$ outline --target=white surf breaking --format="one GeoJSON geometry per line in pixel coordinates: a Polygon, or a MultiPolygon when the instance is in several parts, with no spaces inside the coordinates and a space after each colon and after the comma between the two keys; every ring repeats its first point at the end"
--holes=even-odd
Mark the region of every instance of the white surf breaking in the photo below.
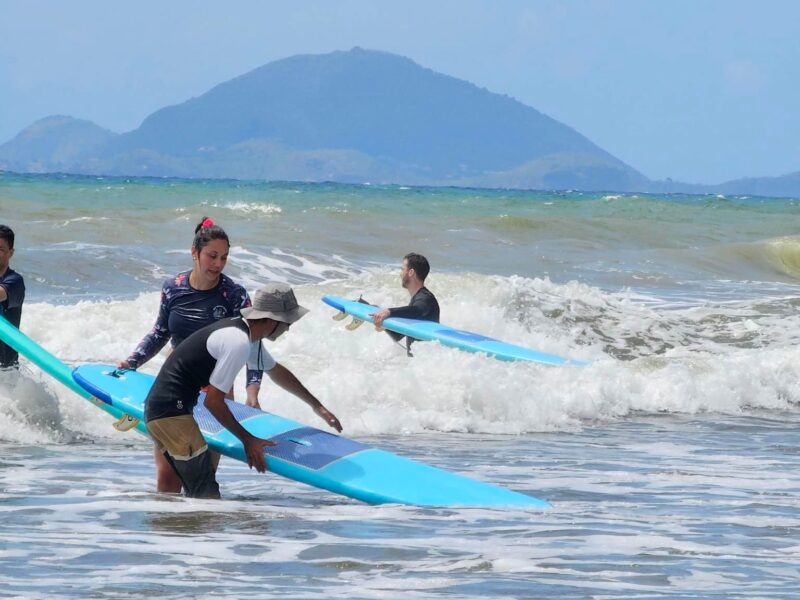
{"type": "MultiPolygon", "coordinates": [[[[626,292],[611,294],[575,281],[561,286],[544,279],[489,277],[476,274],[435,274],[428,282],[442,305],[442,320],[449,325],[563,356],[591,361],[588,367],[554,367],[520,363],[506,363],[428,343],[414,344],[414,358],[407,357],[404,349],[366,324],[352,333],[330,319],[335,312],[318,300],[323,293],[364,298],[383,306],[403,305],[408,301],[395,273],[383,271],[376,274],[363,272],[344,280],[297,285],[298,298],[312,312],[270,348],[278,359],[292,369],[341,420],[347,435],[412,434],[429,430],[505,434],[578,429],[588,422],[616,419],[639,413],[739,413],[753,409],[796,410],[800,399],[799,317],[789,315],[790,301],[749,302],[664,309],[626,292]]],[[[26,303],[23,326],[27,334],[68,363],[109,362],[125,357],[154,323],[159,296],[153,291],[130,300],[84,301],[69,305],[26,303]]],[[[3,389],[9,423],[0,433],[3,439],[15,439],[15,427],[31,427],[22,408],[52,395],[57,401],[50,414],[58,423],[51,432],[36,425],[47,439],[59,442],[65,429],[103,438],[113,436],[107,415],[30,368],[35,385],[7,385],[3,389]]],[[[323,426],[303,403],[285,393],[265,379],[261,407],[314,426],[323,426]]],[[[143,368],[154,374],[164,360],[161,354],[143,368]]],[[[243,379],[239,379],[236,392],[243,397],[243,379]]]]}

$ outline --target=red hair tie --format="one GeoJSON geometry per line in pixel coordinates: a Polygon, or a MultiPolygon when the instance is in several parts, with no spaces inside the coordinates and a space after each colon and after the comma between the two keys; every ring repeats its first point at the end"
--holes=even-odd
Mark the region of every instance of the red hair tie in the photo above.
{"type": "Polygon", "coordinates": [[[206,218],[201,224],[201,228],[210,228],[214,226],[214,221],[210,218],[206,218]]]}

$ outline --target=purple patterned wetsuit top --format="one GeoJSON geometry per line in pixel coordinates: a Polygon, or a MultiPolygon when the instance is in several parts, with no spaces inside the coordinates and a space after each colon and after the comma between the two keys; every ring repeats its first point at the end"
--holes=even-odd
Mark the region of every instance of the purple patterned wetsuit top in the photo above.
{"type": "MultiPolygon", "coordinates": [[[[189,285],[189,275],[192,271],[185,271],[165,280],[162,287],[161,300],[157,319],[153,328],[141,341],[127,360],[134,369],[153,358],[170,340],[173,347],[177,347],[184,339],[200,329],[223,318],[238,316],[240,309],[251,305],[246,289],[222,273],[217,287],[207,290],[196,290],[189,285]]],[[[247,370],[247,385],[261,382],[261,371],[247,370]]]]}

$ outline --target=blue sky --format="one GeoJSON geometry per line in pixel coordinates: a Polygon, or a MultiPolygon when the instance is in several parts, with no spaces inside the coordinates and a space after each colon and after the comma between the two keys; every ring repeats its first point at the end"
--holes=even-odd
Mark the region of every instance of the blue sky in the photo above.
{"type": "Polygon", "coordinates": [[[276,59],[300,53],[322,53],[359,46],[408,56],[422,65],[513,97],[572,127],[651,178],[713,183],[742,176],[778,175],[800,170],[800,3],[788,0],[542,1],[405,0],[393,2],[358,0],[272,2],[260,1],[205,2],[188,0],[117,2],[86,0],[0,0],[0,144],[40,117],[58,113],[88,119],[119,133],[135,128],[153,110],[197,96],[221,82],[276,59]]]}

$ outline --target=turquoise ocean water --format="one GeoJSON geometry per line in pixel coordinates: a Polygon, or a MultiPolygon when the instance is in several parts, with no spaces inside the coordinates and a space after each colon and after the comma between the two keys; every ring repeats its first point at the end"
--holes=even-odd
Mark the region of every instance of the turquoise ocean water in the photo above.
{"type": "MultiPolygon", "coordinates": [[[[522,192],[396,186],[165,180],[0,174],[0,220],[17,230],[17,252],[11,265],[27,278],[23,330],[69,363],[115,360],[126,355],[154,322],[162,278],[190,266],[189,250],[195,223],[208,214],[227,230],[233,242],[227,272],[252,290],[270,278],[290,282],[311,313],[273,347],[276,354],[340,417],[348,436],[443,467],[545,498],[554,505],[550,511],[371,507],[224,461],[219,476],[226,499],[216,503],[154,495],[150,445],[141,435],[115,433],[106,415],[24,364],[20,372],[0,372],[0,590],[18,597],[266,597],[279,594],[293,598],[618,598],[800,598],[800,500],[800,349],[800,200],[738,197],[522,192]],[[441,300],[443,322],[526,346],[592,362],[585,368],[559,368],[505,363],[432,345],[421,345],[413,359],[367,326],[348,333],[319,299],[326,292],[397,306],[408,299],[399,284],[398,261],[409,250],[426,254],[434,267],[428,284],[441,300]]],[[[267,384],[261,405],[285,416],[319,426],[306,406],[267,384]]],[[[163,355],[143,368],[156,373],[163,355]]]]}

